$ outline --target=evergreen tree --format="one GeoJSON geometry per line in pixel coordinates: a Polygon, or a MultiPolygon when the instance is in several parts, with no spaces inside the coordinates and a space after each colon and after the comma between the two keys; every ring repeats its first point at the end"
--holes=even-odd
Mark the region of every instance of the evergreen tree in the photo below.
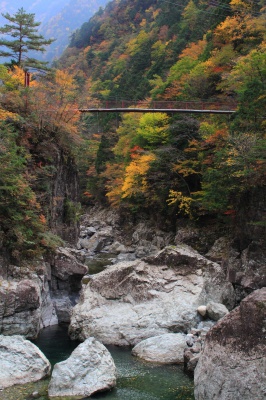
{"type": "Polygon", "coordinates": [[[20,8],[13,16],[8,13],[2,14],[9,22],[9,23],[0,28],[0,33],[6,35],[11,39],[0,38],[0,47],[4,47],[5,51],[0,49],[0,57],[11,57],[11,64],[15,64],[25,69],[29,67],[40,69],[47,69],[47,62],[40,61],[34,58],[27,57],[27,53],[30,51],[35,51],[44,52],[47,45],[51,44],[55,40],[51,39],[46,39],[41,35],[39,35],[37,27],[40,25],[40,22],[35,22],[35,14],[27,14],[24,9],[20,8]]]}

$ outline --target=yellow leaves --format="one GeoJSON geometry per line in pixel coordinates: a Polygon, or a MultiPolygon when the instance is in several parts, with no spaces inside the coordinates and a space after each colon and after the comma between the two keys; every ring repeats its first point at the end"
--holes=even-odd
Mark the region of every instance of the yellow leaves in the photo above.
{"type": "Polygon", "coordinates": [[[18,119],[18,115],[14,113],[7,111],[0,107],[0,120],[6,120],[7,118],[18,119]]]}
{"type": "Polygon", "coordinates": [[[122,198],[130,197],[138,194],[145,193],[147,186],[146,175],[150,167],[151,162],[155,160],[156,156],[151,153],[144,153],[146,154],[141,154],[135,157],[127,167],[126,166],[125,177],[122,188],[122,198]]]}
{"type": "MultiPolygon", "coordinates": [[[[78,111],[77,96],[78,96],[77,87],[73,75],[65,71],[57,70],[53,80],[49,80],[40,81],[37,88],[30,92],[29,110],[32,111],[40,129],[44,129],[48,127],[52,131],[62,132],[67,138],[65,145],[70,145],[70,142],[76,142],[80,140],[77,134],[77,122],[79,121],[80,115],[78,111]]],[[[60,139],[65,140],[63,136],[60,139]]]]}
{"type": "MultiPolygon", "coordinates": [[[[152,47],[152,57],[155,61],[156,60],[165,54],[166,48],[166,44],[164,43],[160,40],[159,40],[153,44],[152,47]]],[[[154,61],[153,61],[154,63],[156,62],[154,61]]]]}
{"type": "Polygon", "coordinates": [[[173,170],[177,172],[183,176],[183,177],[187,177],[191,175],[198,174],[199,174],[200,163],[198,160],[194,160],[188,159],[174,165],[173,170]]]}
{"type": "Polygon", "coordinates": [[[191,197],[185,196],[180,192],[174,190],[170,190],[169,193],[169,197],[167,201],[167,202],[169,206],[173,205],[178,204],[179,209],[179,213],[184,213],[182,214],[189,216],[191,219],[192,217],[192,209],[191,209],[193,201],[194,201],[191,197]]]}
{"type": "Polygon", "coordinates": [[[15,66],[14,69],[9,71],[9,75],[12,79],[13,81],[18,83],[19,85],[23,86],[24,84],[24,80],[25,74],[23,70],[17,66],[15,66]]]}
{"type": "Polygon", "coordinates": [[[147,20],[146,19],[142,19],[141,23],[140,21],[140,25],[143,29],[146,25],[147,23],[147,20]]]}
{"type": "Polygon", "coordinates": [[[77,88],[77,86],[74,80],[74,77],[69,73],[65,71],[61,70],[57,70],[55,76],[55,84],[58,89],[59,94],[61,98],[63,97],[67,97],[72,96],[75,92],[77,88]]]}

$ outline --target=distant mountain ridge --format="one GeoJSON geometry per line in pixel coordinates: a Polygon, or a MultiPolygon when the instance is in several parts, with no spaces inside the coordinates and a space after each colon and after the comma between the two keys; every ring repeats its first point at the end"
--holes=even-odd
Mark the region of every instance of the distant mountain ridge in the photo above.
{"type": "Polygon", "coordinates": [[[13,0],[11,4],[5,1],[0,1],[0,26],[4,25],[7,21],[1,14],[4,13],[14,14],[19,8],[24,8],[29,13],[34,13],[36,17],[36,21],[41,22],[40,33],[46,38],[54,38],[57,40],[48,47],[46,52],[41,56],[42,60],[51,61],[55,58],[59,57],[67,46],[70,40],[71,33],[81,26],[84,22],[88,21],[99,8],[105,6],[108,0],[55,0],[51,3],[44,0],[38,0],[34,2],[31,0],[13,0]]]}

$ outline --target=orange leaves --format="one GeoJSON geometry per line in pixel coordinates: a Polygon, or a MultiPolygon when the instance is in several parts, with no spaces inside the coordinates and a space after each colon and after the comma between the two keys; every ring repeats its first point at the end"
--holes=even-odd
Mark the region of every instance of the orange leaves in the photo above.
{"type": "Polygon", "coordinates": [[[47,221],[44,215],[42,213],[39,217],[39,221],[44,225],[48,224],[47,223],[47,221]]]}
{"type": "Polygon", "coordinates": [[[126,168],[125,177],[122,188],[122,198],[131,197],[141,193],[145,193],[147,184],[146,179],[146,175],[150,167],[151,162],[157,158],[154,154],[150,154],[146,153],[138,156],[134,158],[131,162],[126,168]]]}
{"type": "Polygon", "coordinates": [[[140,156],[138,155],[144,152],[144,149],[137,145],[134,146],[134,147],[130,149],[130,155],[131,159],[137,158],[140,156]]]}
{"type": "Polygon", "coordinates": [[[181,59],[185,57],[188,57],[194,60],[197,60],[204,50],[207,43],[205,39],[203,40],[199,40],[198,42],[189,44],[182,52],[179,57],[179,59],[181,59]]]}
{"type": "Polygon", "coordinates": [[[92,198],[94,196],[92,194],[87,191],[86,190],[83,194],[84,196],[88,198],[92,198]]]}
{"type": "Polygon", "coordinates": [[[77,102],[78,98],[78,88],[73,75],[64,71],[57,70],[54,77],[44,77],[43,80],[39,80],[37,87],[30,90],[29,94],[28,109],[32,114],[38,126],[39,131],[48,130],[58,134],[58,142],[64,147],[70,149],[72,144],[78,144],[82,141],[77,130],[77,125],[80,119],[80,115],[77,102]]]}
{"type": "Polygon", "coordinates": [[[119,206],[121,199],[122,190],[124,174],[124,169],[123,165],[119,164],[115,164],[107,163],[105,172],[100,175],[105,178],[106,178],[107,181],[105,185],[107,192],[106,196],[108,199],[111,205],[115,207],[119,206]]]}
{"type": "Polygon", "coordinates": [[[236,14],[231,17],[228,17],[215,29],[213,39],[214,45],[220,48],[225,45],[232,43],[236,49],[249,49],[249,47],[252,43],[259,44],[262,40],[265,33],[265,23],[263,19],[252,17],[252,15],[244,13],[243,15],[236,14]]]}
{"type": "Polygon", "coordinates": [[[225,128],[223,129],[216,130],[216,132],[205,139],[204,144],[207,145],[211,145],[211,146],[215,145],[216,147],[224,144],[224,143],[227,139],[229,134],[228,130],[225,128]]]}

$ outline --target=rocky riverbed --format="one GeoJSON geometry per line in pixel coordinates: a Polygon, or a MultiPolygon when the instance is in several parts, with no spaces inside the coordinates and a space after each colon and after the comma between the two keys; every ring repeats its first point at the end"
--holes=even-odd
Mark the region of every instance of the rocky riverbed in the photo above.
{"type": "MultiPolygon", "coordinates": [[[[188,372],[193,373],[196,366],[196,399],[207,399],[207,393],[213,392],[208,380],[199,387],[197,380],[199,369],[208,375],[209,366],[203,364],[204,352],[213,354],[212,338],[217,326],[225,320],[229,327],[221,330],[225,343],[227,330],[233,329],[237,322],[231,315],[236,315],[235,307],[240,303],[240,310],[247,310],[252,301],[252,293],[260,292],[261,319],[265,318],[265,250],[264,241],[251,241],[243,248],[237,247],[233,239],[228,237],[218,237],[216,233],[210,241],[210,235],[191,226],[177,228],[176,235],[154,227],[148,222],[141,222],[136,225],[121,223],[117,214],[103,210],[94,210],[91,214],[83,216],[79,240],[76,248],[59,248],[55,256],[49,260],[22,268],[2,262],[0,270],[0,333],[7,335],[21,334],[29,338],[35,338],[42,328],[61,322],[70,322],[69,332],[73,339],[85,340],[92,337],[106,345],[135,346],[134,355],[152,362],[163,362],[174,350],[171,346],[179,336],[181,353],[168,362],[182,362],[188,372]],[[108,260],[102,271],[92,275],[89,264],[102,255],[108,260]],[[199,251],[190,246],[194,241],[199,251]]],[[[240,374],[233,379],[236,387],[245,385],[241,377],[246,363],[250,363],[248,338],[252,338],[253,333],[243,340],[240,329],[237,335],[237,344],[245,340],[245,355],[240,355],[244,360],[236,369],[240,374]]],[[[265,364],[265,325],[261,327],[260,355],[251,342],[253,360],[257,359],[265,364]]],[[[262,399],[265,393],[265,387],[251,386],[252,392],[262,399]]],[[[262,379],[258,368],[253,368],[254,379],[262,379]]],[[[260,321],[254,321],[250,328],[252,332],[258,328],[260,321]]],[[[221,351],[225,358],[230,350],[224,347],[221,351]]],[[[246,397],[246,392],[239,388],[239,393],[246,397]]]]}

